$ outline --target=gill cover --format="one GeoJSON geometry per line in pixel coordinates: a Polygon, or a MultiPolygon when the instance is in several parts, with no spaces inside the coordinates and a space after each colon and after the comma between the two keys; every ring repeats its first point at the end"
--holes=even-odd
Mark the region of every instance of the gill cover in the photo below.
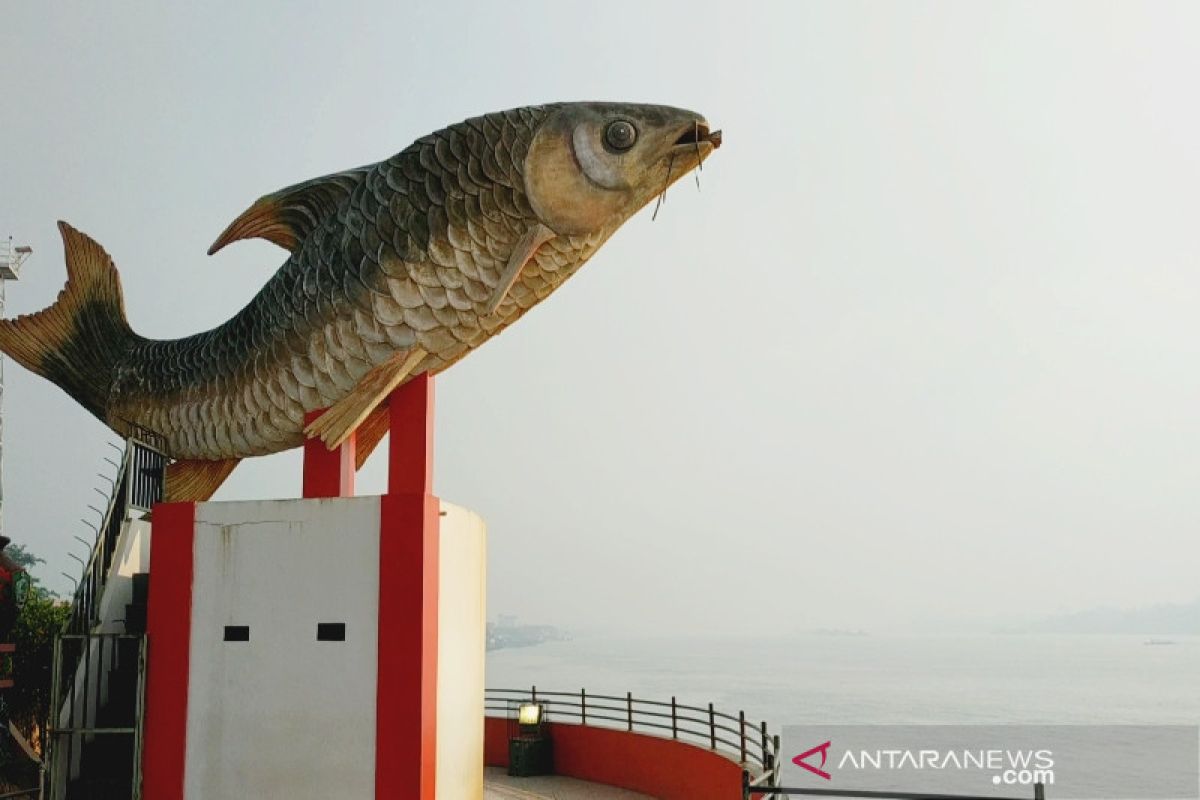
{"type": "Polygon", "coordinates": [[[527,195],[533,209],[543,223],[559,235],[595,232],[621,216],[627,207],[629,183],[622,168],[622,157],[606,150],[603,141],[605,126],[615,117],[588,106],[573,105],[559,110],[542,124],[530,145],[523,170],[527,195]]]}

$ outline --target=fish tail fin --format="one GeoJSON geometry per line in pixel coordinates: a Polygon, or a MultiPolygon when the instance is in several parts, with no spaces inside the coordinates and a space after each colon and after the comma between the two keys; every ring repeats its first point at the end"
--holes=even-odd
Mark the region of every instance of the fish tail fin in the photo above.
{"type": "Polygon", "coordinates": [[[55,302],[43,311],[9,320],[0,320],[0,349],[26,368],[58,385],[95,415],[103,419],[118,362],[137,338],[126,321],[122,291],[116,267],[107,252],[91,238],[60,221],[58,227],[63,238],[68,280],[55,302]]]}

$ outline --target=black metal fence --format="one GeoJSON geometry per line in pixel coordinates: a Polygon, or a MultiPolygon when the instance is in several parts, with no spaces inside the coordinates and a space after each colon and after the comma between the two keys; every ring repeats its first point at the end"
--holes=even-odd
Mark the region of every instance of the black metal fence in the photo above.
{"type": "MultiPolygon", "coordinates": [[[[126,443],[89,557],[74,596],[69,620],[55,640],[47,746],[49,796],[55,800],[99,800],[140,797],[141,724],[145,669],[145,637],[136,633],[99,633],[101,599],[108,584],[123,525],[138,514],[147,512],[162,499],[168,458],[159,449],[133,438],[126,443]]],[[[128,630],[139,630],[127,624],[128,630]]]]}
{"type": "Polygon", "coordinates": [[[485,713],[492,716],[510,715],[514,706],[524,703],[539,703],[545,707],[548,720],[643,732],[679,740],[721,753],[740,763],[763,785],[773,785],[780,746],[778,736],[769,735],[766,722],[749,721],[742,710],[735,715],[716,710],[711,702],[704,706],[680,704],[673,696],[669,702],[639,699],[628,693],[623,696],[592,694],[582,689],[578,692],[543,692],[534,686],[529,689],[488,689],[485,693],[485,713]]]}
{"type": "Polygon", "coordinates": [[[54,800],[136,800],[140,797],[143,705],[146,667],[146,639],[143,635],[92,633],[59,635],[55,641],[54,666],[51,689],[51,716],[48,727],[48,798],[54,800]]]}
{"type": "MultiPolygon", "coordinates": [[[[743,800],[786,798],[792,795],[849,798],[863,798],[867,800],[1030,800],[1030,797],[1009,797],[922,793],[861,790],[844,790],[809,788],[799,788],[765,784],[761,779],[753,777],[749,771],[743,771],[743,800]]],[[[1045,800],[1045,787],[1041,782],[1032,785],[1032,800],[1045,800]]]]}
{"type": "Polygon", "coordinates": [[[112,482],[113,488],[86,566],[72,602],[72,613],[64,632],[74,634],[88,633],[98,620],[98,606],[104,590],[122,526],[132,512],[148,512],[154,504],[162,499],[167,457],[160,451],[136,439],[129,439],[126,445],[116,477],[112,482]]]}
{"type": "MultiPolygon", "coordinates": [[[[826,797],[863,798],[873,800],[1030,800],[1030,797],[1006,797],[904,792],[840,790],[808,788],[756,786],[747,773],[743,773],[743,799],[785,797],[792,795],[826,797]]],[[[1044,784],[1036,782],[1033,786],[1032,800],[1045,800],[1044,784]]]]}

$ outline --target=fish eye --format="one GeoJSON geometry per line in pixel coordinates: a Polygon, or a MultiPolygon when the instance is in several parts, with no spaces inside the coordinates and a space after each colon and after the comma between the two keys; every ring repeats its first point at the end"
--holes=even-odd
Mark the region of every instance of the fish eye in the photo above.
{"type": "Polygon", "coordinates": [[[617,120],[609,124],[605,132],[605,143],[615,151],[625,151],[631,148],[637,139],[637,131],[633,124],[625,120],[617,120]]]}

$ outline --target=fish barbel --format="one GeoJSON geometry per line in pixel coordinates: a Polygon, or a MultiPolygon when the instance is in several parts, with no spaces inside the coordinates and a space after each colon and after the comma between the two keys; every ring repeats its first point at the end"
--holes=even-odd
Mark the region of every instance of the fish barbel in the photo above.
{"type": "Polygon", "coordinates": [[[422,373],[437,374],[511,324],[572,276],[629,217],[706,159],[722,140],[701,115],[672,107],[616,103],[564,103],[519,108],[468,119],[420,139],[384,161],[294,185],[259,199],[219,236],[209,254],[238,239],[264,238],[292,253],[247,306],[217,328],[178,340],[152,340],[135,334],[126,321],[118,273],[109,255],[92,239],[60,221],[69,279],[54,305],[38,313],[0,322],[0,348],[23,366],[55,383],[121,436],[149,430],[173,459],[167,486],[171,499],[206,499],[242,458],[287,450],[316,435],[332,448],[360,429],[360,462],[386,431],[385,400],[393,388],[422,373]],[[307,413],[329,409],[305,427],[307,413]]]}

